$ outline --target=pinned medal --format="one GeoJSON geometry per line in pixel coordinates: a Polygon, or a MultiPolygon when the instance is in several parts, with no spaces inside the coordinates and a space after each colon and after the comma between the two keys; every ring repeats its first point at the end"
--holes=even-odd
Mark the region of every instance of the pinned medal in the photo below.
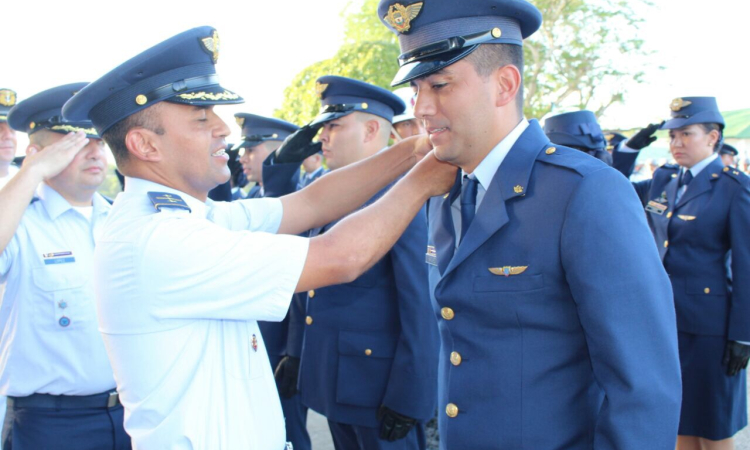
{"type": "Polygon", "coordinates": [[[524,273],[529,266],[504,266],[502,267],[490,268],[488,269],[492,274],[497,275],[508,277],[512,275],[516,275],[524,273]]]}
{"type": "Polygon", "coordinates": [[[258,347],[258,343],[257,338],[255,334],[253,334],[252,337],[252,342],[251,344],[254,351],[257,352],[258,347]]]}
{"type": "Polygon", "coordinates": [[[425,262],[430,265],[437,266],[436,246],[427,245],[427,249],[426,254],[426,258],[425,262]]]}
{"type": "Polygon", "coordinates": [[[404,6],[398,3],[396,3],[390,6],[387,13],[384,17],[384,20],[397,31],[400,33],[405,33],[409,31],[411,26],[411,21],[415,19],[419,14],[423,6],[423,2],[420,2],[404,6]]]}

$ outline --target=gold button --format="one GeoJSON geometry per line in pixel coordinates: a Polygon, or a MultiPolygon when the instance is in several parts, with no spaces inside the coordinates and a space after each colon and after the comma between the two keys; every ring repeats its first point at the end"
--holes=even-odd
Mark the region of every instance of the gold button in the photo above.
{"type": "Polygon", "coordinates": [[[372,350],[370,349],[366,349],[364,353],[365,353],[366,356],[368,356],[372,355],[372,350]]]}
{"type": "Polygon", "coordinates": [[[724,167],[723,171],[726,172],[728,172],[730,169],[728,167],[724,167]]]}
{"type": "Polygon", "coordinates": [[[36,124],[36,123],[32,121],[33,122],[30,122],[29,128],[33,130],[34,128],[35,130],[36,124]]]}
{"type": "Polygon", "coordinates": [[[313,290],[309,290],[308,293],[308,297],[310,298],[314,298],[315,294],[315,291],[313,290]]]}
{"type": "Polygon", "coordinates": [[[462,360],[461,354],[455,351],[451,353],[450,358],[451,363],[455,366],[457,366],[461,364],[462,360]]]}
{"type": "Polygon", "coordinates": [[[554,154],[556,152],[556,148],[555,147],[551,147],[546,150],[546,154],[549,155],[554,154]]]}
{"type": "Polygon", "coordinates": [[[668,212],[666,217],[669,219],[673,216],[673,212],[668,212]]]}
{"type": "Polygon", "coordinates": [[[491,34],[493,38],[497,38],[501,37],[502,33],[500,28],[496,27],[492,29],[491,34]]]}
{"type": "Polygon", "coordinates": [[[704,290],[705,295],[706,294],[710,294],[710,288],[706,287],[704,290]]]}
{"type": "Polygon", "coordinates": [[[136,96],[135,102],[139,105],[145,105],[147,102],[147,98],[145,95],[141,94],[140,94],[136,96]]]}
{"type": "Polygon", "coordinates": [[[305,321],[307,325],[311,325],[313,322],[313,318],[311,316],[307,316],[305,320],[305,321]]]}
{"type": "Polygon", "coordinates": [[[455,316],[454,312],[451,308],[445,307],[441,309],[441,316],[446,320],[452,320],[455,316]]]}
{"type": "Polygon", "coordinates": [[[446,407],[446,413],[449,417],[454,418],[457,416],[459,411],[457,406],[453,403],[449,403],[446,407]]]}
{"type": "Polygon", "coordinates": [[[361,108],[365,110],[368,109],[369,105],[366,103],[362,103],[361,106],[361,108]]]}
{"type": "Polygon", "coordinates": [[[664,246],[666,249],[669,245],[669,244],[668,240],[665,240],[664,242],[664,246]]]}
{"type": "Polygon", "coordinates": [[[671,177],[673,178],[677,178],[677,174],[672,174],[671,177]]]}

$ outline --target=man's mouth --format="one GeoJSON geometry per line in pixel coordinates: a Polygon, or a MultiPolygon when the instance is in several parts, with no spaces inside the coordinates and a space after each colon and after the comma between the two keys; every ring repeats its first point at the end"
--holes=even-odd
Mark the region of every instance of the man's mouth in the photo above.
{"type": "Polygon", "coordinates": [[[427,130],[430,135],[437,134],[438,134],[447,130],[448,130],[448,127],[444,127],[440,128],[428,128],[428,130],[427,130]]]}
{"type": "Polygon", "coordinates": [[[225,156],[227,155],[225,146],[221,148],[217,150],[212,153],[212,156],[217,157],[221,156],[225,156]]]}

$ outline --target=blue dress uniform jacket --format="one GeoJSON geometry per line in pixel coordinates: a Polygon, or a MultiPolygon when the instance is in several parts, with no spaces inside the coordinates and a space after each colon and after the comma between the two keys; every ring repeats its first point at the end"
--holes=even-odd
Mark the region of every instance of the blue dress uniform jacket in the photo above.
{"type": "Polygon", "coordinates": [[[442,342],[439,367],[439,426],[442,449],[611,449],[674,448],[679,417],[681,388],[674,311],[668,279],[659,260],[641,208],[628,182],[600,161],[571,148],[552,147],[537,122],[532,120],[498,169],[461,244],[455,248],[456,237],[450,206],[460,193],[460,177],[449,195],[429,200],[429,276],[442,342]]]}
{"type": "MultiPolygon", "coordinates": [[[[377,410],[382,404],[404,415],[423,421],[430,419],[434,415],[437,384],[438,332],[430,304],[426,266],[422,263],[427,236],[425,212],[423,208],[386,256],[353,282],[314,290],[308,293],[307,312],[299,385],[303,403],[326,416],[332,422],[378,428],[377,410]]],[[[311,231],[311,237],[320,234],[335,224],[311,231]]],[[[385,192],[387,187],[367,203],[372,203],[385,192]]]]}
{"type": "Polygon", "coordinates": [[[693,179],[679,201],[675,204],[678,182],[679,167],[674,165],[663,166],[656,170],[652,179],[633,184],[645,208],[651,201],[668,207],[666,209],[650,208],[653,212],[646,212],[659,252],[672,283],[679,331],[699,335],[726,336],[729,340],[750,341],[750,277],[734,276],[730,292],[727,281],[726,258],[728,250],[732,249],[731,272],[735,274],[750,274],[750,237],[746,234],[750,223],[750,178],[735,169],[724,167],[720,158],[716,158],[693,179]]]}

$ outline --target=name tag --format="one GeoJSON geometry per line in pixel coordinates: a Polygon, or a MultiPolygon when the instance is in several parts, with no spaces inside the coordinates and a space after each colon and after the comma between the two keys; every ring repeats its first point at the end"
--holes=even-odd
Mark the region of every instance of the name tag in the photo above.
{"type": "Polygon", "coordinates": [[[657,202],[653,200],[652,200],[650,201],[649,201],[645,208],[646,211],[654,213],[659,215],[663,215],[666,210],[668,209],[668,205],[665,205],[657,202]]]}
{"type": "Polygon", "coordinates": [[[75,258],[73,255],[72,251],[66,251],[62,252],[47,253],[42,255],[45,265],[62,264],[71,263],[75,262],[75,258]]]}
{"type": "Polygon", "coordinates": [[[428,246],[427,249],[425,262],[430,265],[437,266],[437,261],[436,250],[434,246],[428,246]]]}

